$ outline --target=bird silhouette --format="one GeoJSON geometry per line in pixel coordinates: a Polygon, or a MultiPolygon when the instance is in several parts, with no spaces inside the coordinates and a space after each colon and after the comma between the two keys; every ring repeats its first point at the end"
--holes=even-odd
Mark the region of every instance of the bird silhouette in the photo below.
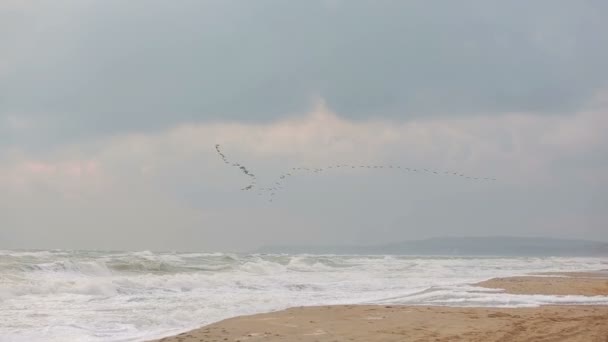
{"type": "Polygon", "coordinates": [[[257,178],[254,174],[250,172],[247,168],[239,163],[235,162],[230,162],[226,156],[221,150],[221,148],[220,144],[216,144],[215,149],[218,154],[221,158],[225,164],[232,164],[232,166],[239,168],[241,172],[245,174],[246,176],[250,177],[250,184],[242,188],[241,189],[241,190],[246,191],[250,190],[255,187],[257,178]]]}
{"type": "MultiPolygon", "coordinates": [[[[418,169],[411,168],[393,164],[387,165],[360,165],[358,166],[346,164],[336,164],[323,167],[291,167],[289,172],[282,173],[273,183],[273,187],[266,187],[258,188],[257,196],[261,196],[265,193],[269,194],[269,201],[272,202],[274,197],[278,194],[279,190],[283,190],[288,177],[292,178],[297,175],[308,174],[320,174],[334,169],[343,168],[391,169],[399,169],[405,172],[418,172],[418,169]]],[[[245,166],[237,162],[231,162],[222,151],[220,145],[216,143],[215,148],[218,154],[224,163],[230,165],[239,169],[242,173],[250,178],[250,183],[240,190],[247,191],[253,189],[257,184],[257,177],[245,166]]],[[[424,168],[419,170],[434,175],[444,174],[460,177],[473,181],[496,181],[496,178],[484,177],[475,177],[458,172],[435,170],[424,168]]]]}

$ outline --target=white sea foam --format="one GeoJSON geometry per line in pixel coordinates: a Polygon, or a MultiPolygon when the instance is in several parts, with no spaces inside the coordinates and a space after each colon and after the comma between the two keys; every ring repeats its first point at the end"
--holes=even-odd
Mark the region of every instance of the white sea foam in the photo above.
{"type": "Polygon", "coordinates": [[[608,297],[512,295],[495,290],[477,288],[468,284],[498,276],[506,276],[532,272],[605,269],[608,260],[597,258],[505,258],[443,257],[304,255],[242,255],[218,253],[94,252],[70,251],[0,251],[0,341],[138,341],[173,334],[232,316],[283,309],[290,306],[311,305],[372,303],[391,304],[522,307],[546,304],[608,304],[608,297]]]}

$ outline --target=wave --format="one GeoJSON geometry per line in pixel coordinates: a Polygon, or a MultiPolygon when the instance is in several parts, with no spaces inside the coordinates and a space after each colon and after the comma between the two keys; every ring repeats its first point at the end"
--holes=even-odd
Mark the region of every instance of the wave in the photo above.
{"type": "Polygon", "coordinates": [[[418,305],[461,306],[479,306],[508,307],[512,308],[519,307],[536,307],[542,305],[608,305],[608,296],[592,296],[570,295],[555,296],[551,295],[520,295],[505,293],[499,289],[481,288],[465,284],[463,285],[438,287],[434,286],[421,291],[402,296],[393,297],[371,302],[368,304],[385,304],[418,305]]]}
{"type": "Polygon", "coordinates": [[[10,340],[37,341],[41,340],[62,341],[82,340],[99,341],[122,341],[151,339],[238,315],[283,309],[291,306],[371,303],[420,305],[495,306],[534,306],[544,304],[608,304],[608,297],[510,295],[494,290],[486,290],[466,285],[494,277],[517,275],[524,273],[576,270],[593,270],[605,268],[606,259],[592,258],[499,258],[332,255],[242,254],[220,253],[192,253],[51,251],[1,251],[0,257],[0,334],[10,340]]]}

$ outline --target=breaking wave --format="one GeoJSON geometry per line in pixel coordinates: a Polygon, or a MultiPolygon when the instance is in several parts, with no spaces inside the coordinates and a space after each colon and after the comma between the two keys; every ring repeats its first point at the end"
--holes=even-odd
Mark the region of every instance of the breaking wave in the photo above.
{"type": "Polygon", "coordinates": [[[608,304],[608,297],[512,295],[469,285],[489,278],[533,272],[606,269],[606,259],[592,258],[509,258],[307,255],[279,255],[212,253],[111,252],[50,250],[46,251],[0,251],[0,341],[139,341],[176,333],[233,316],[281,309],[292,306],[309,305],[372,303],[389,304],[526,307],[547,304],[608,304]]]}

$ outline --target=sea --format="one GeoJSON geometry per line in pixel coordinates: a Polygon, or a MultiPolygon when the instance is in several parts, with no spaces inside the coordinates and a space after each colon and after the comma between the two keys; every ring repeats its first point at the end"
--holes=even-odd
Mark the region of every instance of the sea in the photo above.
{"type": "Polygon", "coordinates": [[[419,256],[371,255],[309,255],[157,252],[146,251],[126,252],[54,250],[27,251],[3,250],[0,254],[0,341],[142,341],[176,334],[230,317],[279,310],[296,306],[348,304],[388,304],[505,307],[532,307],[545,304],[608,305],[608,297],[528,295],[513,295],[470,285],[490,278],[541,272],[598,270],[608,268],[608,258],[419,256]]]}

